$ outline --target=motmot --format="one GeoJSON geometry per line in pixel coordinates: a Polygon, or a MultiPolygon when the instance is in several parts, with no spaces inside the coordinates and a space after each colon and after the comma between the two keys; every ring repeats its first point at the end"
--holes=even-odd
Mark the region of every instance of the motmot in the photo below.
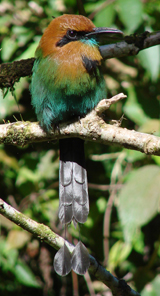
{"type": "MultiPolygon", "coordinates": [[[[98,28],[86,17],[79,15],[65,15],[54,18],[44,32],[35,54],[36,58],[33,68],[31,87],[32,104],[34,108],[41,127],[47,132],[61,123],[71,120],[78,120],[84,116],[96,106],[99,101],[106,97],[106,84],[101,69],[101,65],[103,57],[100,48],[101,42],[111,41],[122,36],[122,32],[116,29],[102,28],[98,28]]],[[[59,139],[60,155],[59,180],[59,218],[62,223],[67,225],[73,221],[74,225],[78,223],[84,223],[87,219],[89,211],[89,202],[87,176],[84,151],[84,140],[77,137],[72,138],[59,139]]],[[[55,270],[61,275],[65,275],[72,269],[79,274],[84,274],[89,266],[89,258],[88,251],[80,241],[71,255],[66,244],[59,250],[55,257],[54,264],[55,270]]]]}

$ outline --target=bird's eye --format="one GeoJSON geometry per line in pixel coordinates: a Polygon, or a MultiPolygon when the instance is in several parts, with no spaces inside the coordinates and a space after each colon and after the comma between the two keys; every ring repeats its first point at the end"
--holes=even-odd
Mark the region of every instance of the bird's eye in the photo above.
{"type": "Polygon", "coordinates": [[[67,34],[68,38],[69,38],[73,40],[75,40],[77,37],[77,32],[73,30],[68,30],[67,34]]]}

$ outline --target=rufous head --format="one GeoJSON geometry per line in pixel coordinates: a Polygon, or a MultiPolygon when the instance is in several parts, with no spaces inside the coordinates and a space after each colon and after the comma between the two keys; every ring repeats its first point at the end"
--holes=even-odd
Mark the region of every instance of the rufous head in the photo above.
{"type": "Polygon", "coordinates": [[[52,20],[48,27],[46,29],[42,37],[38,48],[42,48],[41,49],[43,53],[43,57],[50,55],[55,51],[57,47],[61,47],[69,42],[79,40],[82,35],[88,32],[91,32],[95,27],[91,20],[83,16],[79,15],[67,15],[65,14],[52,20]],[[77,37],[76,39],[76,35],[77,33],[77,37]]]}
{"type": "Polygon", "coordinates": [[[119,38],[123,35],[122,32],[116,29],[104,28],[96,28],[94,24],[93,24],[91,20],[81,15],[67,15],[65,14],[61,16],[53,19],[45,31],[42,37],[39,45],[37,51],[37,53],[41,51],[43,57],[44,57],[58,53],[59,54],[61,50],[60,49],[65,46],[66,55],[68,54],[72,48],[73,43],[74,41],[74,47],[77,49],[82,46],[82,43],[86,45],[94,46],[94,44],[97,48],[101,39],[112,40],[119,38]]]}

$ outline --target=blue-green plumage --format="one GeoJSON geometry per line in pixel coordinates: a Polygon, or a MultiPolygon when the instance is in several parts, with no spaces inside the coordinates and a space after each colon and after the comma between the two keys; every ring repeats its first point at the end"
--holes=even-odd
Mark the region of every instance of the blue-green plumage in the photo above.
{"type": "MultiPolygon", "coordinates": [[[[33,71],[32,81],[31,85],[32,103],[34,107],[41,126],[48,132],[52,127],[52,124],[58,124],[59,122],[66,121],[74,117],[84,116],[88,112],[96,106],[98,102],[106,96],[106,91],[105,82],[100,70],[99,61],[89,60],[86,56],[81,56],[79,61],[82,65],[83,69],[83,74],[79,73],[76,78],[72,77],[72,68],[76,66],[74,61],[72,61],[72,56],[67,57],[67,62],[63,60],[64,66],[65,68],[65,62],[68,69],[68,76],[63,74],[61,62],[55,57],[55,59],[48,56],[43,59],[42,55],[40,50],[38,56],[34,64],[33,71]]],[[[88,46],[92,49],[92,46],[97,46],[97,44],[89,42],[88,46]]],[[[77,64],[77,73],[79,70],[77,64]]]]}

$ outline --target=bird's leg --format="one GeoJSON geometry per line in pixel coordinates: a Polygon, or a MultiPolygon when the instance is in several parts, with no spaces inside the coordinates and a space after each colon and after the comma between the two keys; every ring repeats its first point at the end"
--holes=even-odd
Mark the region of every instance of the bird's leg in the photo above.
{"type": "Polygon", "coordinates": [[[60,135],[60,131],[59,124],[54,124],[53,126],[54,132],[55,134],[56,130],[59,132],[60,135]]]}
{"type": "Polygon", "coordinates": [[[78,121],[81,125],[81,118],[82,117],[78,116],[78,121]]]}

